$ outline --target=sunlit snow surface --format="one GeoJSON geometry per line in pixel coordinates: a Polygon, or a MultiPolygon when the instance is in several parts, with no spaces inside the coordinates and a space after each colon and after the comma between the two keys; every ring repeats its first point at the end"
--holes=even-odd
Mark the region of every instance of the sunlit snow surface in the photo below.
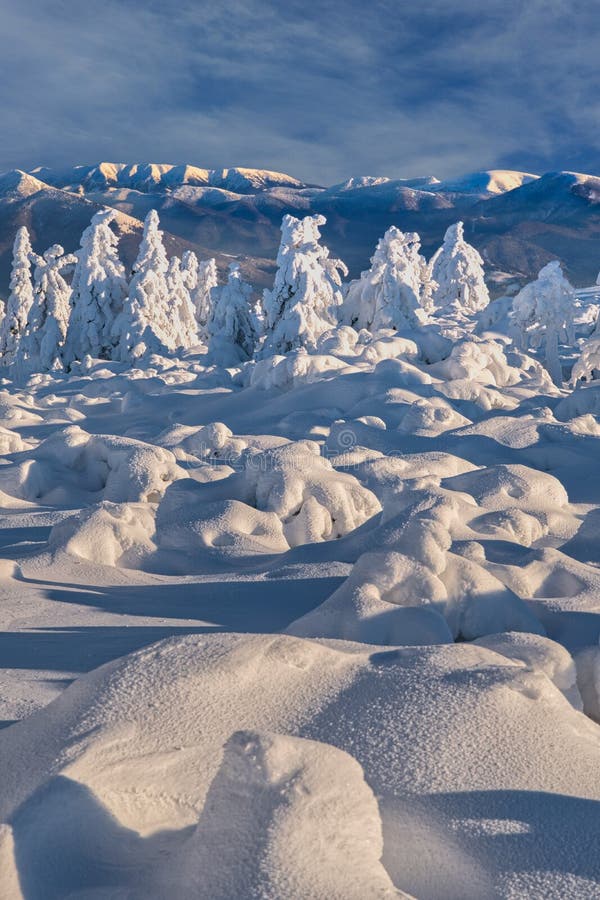
{"type": "Polygon", "coordinates": [[[490,336],[445,338],[427,328],[364,341],[343,327],[325,336],[314,355],[300,352],[229,370],[209,367],[201,350],[178,361],[155,358],[142,371],[101,363],[68,376],[32,378],[26,386],[4,382],[0,389],[0,720],[0,896],[9,900],[58,900],[62,898],[349,900],[411,896],[421,898],[600,898],[600,651],[600,387],[559,390],[539,363],[490,336]]]}

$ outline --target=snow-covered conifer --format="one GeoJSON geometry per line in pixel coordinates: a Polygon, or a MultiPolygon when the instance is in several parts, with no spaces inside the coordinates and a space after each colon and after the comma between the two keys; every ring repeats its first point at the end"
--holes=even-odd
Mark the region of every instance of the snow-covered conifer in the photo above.
{"type": "Polygon", "coordinates": [[[5,309],[5,313],[0,326],[0,355],[2,364],[9,365],[14,362],[19,353],[19,346],[26,327],[29,314],[34,301],[34,296],[31,269],[32,259],[32,251],[29,234],[27,228],[23,226],[17,232],[13,247],[13,256],[10,283],[10,291],[5,309]]]}
{"type": "Polygon", "coordinates": [[[420,286],[420,304],[428,317],[434,314],[435,309],[434,296],[438,286],[433,276],[433,267],[431,261],[427,261],[424,256],[418,253],[418,263],[420,286]]]}
{"type": "Polygon", "coordinates": [[[519,335],[518,342],[522,348],[544,346],[545,364],[555,384],[562,384],[562,374],[558,351],[560,340],[566,340],[569,344],[574,344],[574,296],[572,287],[564,275],[558,261],[552,261],[540,270],[537,280],[527,285],[514,297],[512,310],[513,326],[519,335]]]}
{"type": "Polygon", "coordinates": [[[382,328],[400,329],[416,327],[426,321],[427,315],[422,304],[422,296],[429,302],[431,282],[427,263],[420,253],[420,241],[417,233],[404,233],[392,225],[379,241],[371,262],[370,269],[362,273],[360,278],[350,284],[342,306],[341,317],[343,323],[352,325],[358,330],[363,329],[378,330],[382,328]]]}
{"type": "Polygon", "coordinates": [[[212,293],[218,284],[216,261],[213,258],[199,262],[195,254],[191,251],[186,251],[182,258],[182,269],[194,308],[199,334],[202,339],[207,339],[207,323],[211,315],[212,293]]]}
{"type": "Polygon", "coordinates": [[[189,276],[187,268],[183,269],[181,260],[175,256],[170,259],[166,277],[169,294],[169,300],[173,324],[175,347],[187,349],[197,344],[199,339],[194,307],[192,303],[188,286],[189,276]]]}
{"type": "Polygon", "coordinates": [[[63,357],[67,366],[76,360],[81,360],[87,355],[96,358],[109,359],[113,357],[116,340],[114,329],[115,320],[121,314],[127,290],[124,268],[119,258],[117,249],[118,237],[109,226],[116,216],[115,210],[102,210],[93,216],[91,223],[83,233],[72,282],[71,305],[72,309],[63,357]]]}
{"type": "Polygon", "coordinates": [[[340,272],[347,274],[346,266],[339,260],[329,258],[329,251],[319,243],[320,237],[319,227],[327,221],[322,215],[307,216],[300,220],[288,214],[283,219],[281,228],[282,236],[277,259],[278,268],[273,289],[264,291],[263,299],[266,339],[261,352],[265,356],[285,353],[301,347],[310,349],[314,347],[320,335],[337,324],[338,309],[342,302],[342,296],[340,272]]]}
{"type": "Polygon", "coordinates": [[[190,293],[190,298],[196,289],[198,284],[199,263],[196,255],[193,251],[187,250],[181,255],[180,268],[181,276],[186,287],[190,293]]]}
{"type": "Polygon", "coordinates": [[[146,217],[143,236],[133,270],[128,297],[125,301],[121,315],[116,319],[113,332],[119,341],[116,353],[122,361],[134,360],[150,353],[166,353],[176,348],[176,343],[172,312],[169,303],[169,290],[167,282],[168,261],[159,227],[159,217],[155,210],[151,210],[146,217]]]}
{"type": "Polygon", "coordinates": [[[223,365],[235,365],[251,358],[254,352],[260,328],[256,311],[252,302],[253,289],[249,284],[243,281],[238,263],[232,263],[229,268],[228,282],[214,292],[215,299],[207,326],[209,352],[217,363],[223,365]]]}
{"type": "Polygon", "coordinates": [[[433,295],[434,306],[439,314],[462,318],[466,318],[483,309],[489,304],[489,293],[484,280],[483,260],[477,250],[464,239],[464,227],[461,221],[447,228],[442,246],[431,259],[431,273],[433,280],[437,283],[433,295]]]}
{"type": "Polygon", "coordinates": [[[574,386],[580,381],[590,381],[597,377],[600,372],[600,335],[596,331],[582,344],[580,355],[572,368],[571,382],[574,386]]]}
{"type": "Polygon", "coordinates": [[[51,247],[40,257],[35,257],[36,266],[34,272],[34,299],[15,363],[18,369],[27,373],[49,371],[62,368],[63,363],[62,355],[70,314],[70,297],[71,289],[63,277],[77,262],[77,257],[72,254],[65,255],[63,247],[57,244],[51,247]]]}

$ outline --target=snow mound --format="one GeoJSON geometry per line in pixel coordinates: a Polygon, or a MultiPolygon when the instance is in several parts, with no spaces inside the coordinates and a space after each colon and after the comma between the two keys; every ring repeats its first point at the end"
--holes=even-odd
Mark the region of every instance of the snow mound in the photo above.
{"type": "Polygon", "coordinates": [[[237,460],[248,445],[246,441],[234,437],[232,432],[224,423],[215,422],[199,428],[189,428],[183,431],[181,427],[172,430],[166,434],[159,436],[159,441],[162,445],[170,448],[179,447],[196,457],[200,459],[219,460],[225,463],[237,460]]]}
{"type": "Polygon", "coordinates": [[[61,521],[52,528],[49,538],[49,549],[55,554],[63,552],[96,563],[112,566],[136,566],[146,556],[156,549],[152,539],[154,532],[154,515],[151,507],[141,503],[113,503],[106,501],[61,521]]]}
{"type": "Polygon", "coordinates": [[[430,366],[429,370],[432,375],[445,381],[464,380],[495,386],[507,386],[516,384],[520,379],[520,373],[516,368],[510,365],[501,344],[492,340],[480,340],[468,339],[455,344],[449,356],[445,359],[430,366]]]}
{"type": "Polygon", "coordinates": [[[496,409],[515,409],[518,405],[517,401],[505,396],[498,390],[467,379],[456,379],[437,386],[437,390],[450,400],[458,400],[467,401],[476,405],[481,410],[487,412],[496,409]]]}
{"type": "Polygon", "coordinates": [[[161,549],[192,554],[201,549],[214,549],[231,556],[242,556],[263,553],[278,553],[290,549],[279,517],[273,512],[264,512],[237,500],[220,500],[206,502],[204,485],[188,479],[183,479],[173,484],[167,491],[158,508],[156,517],[157,543],[161,549]]]}
{"type": "Polygon", "coordinates": [[[366,553],[358,559],[349,577],[325,603],[288,627],[288,633],[304,637],[331,637],[382,645],[397,644],[433,644],[451,642],[453,637],[441,613],[446,596],[445,586],[432,572],[421,563],[398,552],[366,553]]]}
{"type": "Polygon", "coordinates": [[[320,455],[320,448],[315,443],[307,441],[293,443],[262,453],[253,454],[247,458],[245,475],[259,509],[275,512],[284,524],[284,533],[291,546],[316,541],[338,538],[354,530],[380,511],[380,505],[376,497],[359,483],[355,476],[335,471],[329,461],[320,455]]]}
{"type": "Polygon", "coordinates": [[[478,505],[488,510],[515,509],[533,513],[537,512],[544,513],[565,507],[568,503],[568,496],[560,481],[553,476],[521,465],[499,465],[476,470],[445,479],[443,483],[446,488],[467,493],[474,497],[478,505]]]}
{"type": "Polygon", "coordinates": [[[489,536],[499,540],[507,540],[512,541],[525,547],[529,547],[544,536],[548,530],[540,520],[534,516],[517,509],[506,509],[485,513],[472,519],[469,523],[471,529],[483,536],[489,536]]]}
{"type": "Polygon", "coordinates": [[[428,399],[424,398],[416,401],[413,405],[409,406],[398,427],[399,431],[424,437],[432,437],[445,432],[454,430],[469,424],[470,420],[455,411],[448,402],[438,397],[428,399]]]}
{"type": "Polygon", "coordinates": [[[4,456],[15,453],[21,452],[31,448],[31,443],[24,440],[20,434],[16,431],[0,426],[0,454],[4,456]]]}
{"type": "Polygon", "coordinates": [[[600,877],[594,852],[600,791],[597,777],[598,727],[574,709],[547,675],[481,646],[464,644],[393,648],[275,636],[214,634],[166,640],[109,664],[73,683],[54,703],[0,734],[0,762],[4,775],[0,797],[0,821],[11,823],[2,833],[0,859],[27,896],[129,896],[134,898],[189,897],[189,875],[194,874],[198,897],[225,896],[247,873],[263,897],[386,897],[394,887],[415,896],[476,898],[498,896],[530,896],[535,859],[535,897],[560,896],[568,872],[591,884],[600,877]],[[203,877],[210,877],[210,889],[203,893],[203,877]],[[210,874],[198,863],[210,858],[210,874]]]}
{"type": "Polygon", "coordinates": [[[577,687],[577,673],[573,659],[567,650],[558,643],[540,635],[508,631],[479,638],[474,641],[478,646],[485,647],[512,659],[521,661],[527,666],[534,670],[543,672],[578,710],[582,708],[581,696],[577,687]]]}
{"type": "Polygon", "coordinates": [[[26,500],[41,500],[50,504],[63,504],[72,501],[73,493],[93,495],[101,494],[103,499],[115,503],[158,502],[168,484],[184,475],[171,451],[132,439],[111,435],[90,435],[78,426],[73,425],[51,435],[32,452],[27,460],[0,470],[0,488],[7,493],[26,500]]]}
{"type": "Polygon", "coordinates": [[[432,376],[426,371],[421,370],[417,366],[403,358],[389,358],[377,363],[374,370],[374,376],[378,377],[387,385],[395,387],[415,387],[421,385],[427,385],[432,383],[432,376]]]}
{"type": "Polygon", "coordinates": [[[250,386],[263,390],[275,389],[288,391],[301,384],[310,384],[318,382],[342,371],[352,371],[353,367],[347,362],[332,355],[316,355],[300,351],[284,356],[276,355],[249,365],[250,374],[249,379],[250,386]]]}
{"type": "Polygon", "coordinates": [[[398,358],[410,361],[417,360],[420,354],[418,345],[415,340],[409,337],[397,335],[390,331],[387,335],[383,329],[365,345],[358,358],[361,362],[373,365],[386,360],[394,360],[398,358]]]}
{"type": "Polygon", "coordinates": [[[379,859],[384,849],[377,803],[357,762],[350,755],[326,744],[288,736],[249,731],[235,732],[225,745],[222,764],[209,789],[203,814],[190,843],[198,847],[198,855],[192,858],[193,871],[186,881],[197,896],[220,900],[243,896],[289,898],[296,900],[363,900],[370,898],[398,898],[405,895],[395,889],[379,859]]]}
{"type": "Polygon", "coordinates": [[[446,615],[456,637],[468,640],[503,631],[526,632],[538,635],[545,633],[543,625],[523,600],[478,561],[453,554],[448,554],[446,569],[439,576],[445,586],[448,597],[446,615]]]}
{"type": "Polygon", "coordinates": [[[329,460],[320,455],[320,446],[312,441],[290,442],[263,452],[251,448],[243,457],[241,470],[227,478],[208,484],[198,486],[198,496],[207,501],[238,500],[266,513],[274,513],[282,523],[285,537],[290,546],[338,538],[354,530],[381,510],[378,499],[352,475],[336,471],[329,460]]]}
{"type": "Polygon", "coordinates": [[[567,421],[587,415],[600,416],[600,385],[592,383],[580,386],[569,395],[561,399],[555,408],[554,413],[557,419],[563,421],[567,421]]]}
{"type": "Polygon", "coordinates": [[[366,461],[360,468],[360,476],[364,484],[370,488],[380,499],[403,490],[407,482],[416,479],[429,479],[439,484],[443,479],[474,470],[473,464],[455,455],[441,451],[433,451],[399,456],[388,456],[366,461]]]}

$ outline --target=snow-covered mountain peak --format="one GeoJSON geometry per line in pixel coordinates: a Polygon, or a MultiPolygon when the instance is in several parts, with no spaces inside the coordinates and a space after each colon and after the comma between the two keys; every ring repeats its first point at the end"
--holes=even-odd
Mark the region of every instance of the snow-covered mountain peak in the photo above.
{"type": "Polygon", "coordinates": [[[492,196],[508,192],[535,180],[539,177],[535,174],[511,170],[502,170],[498,169],[466,174],[455,179],[443,180],[432,186],[430,190],[457,193],[475,194],[485,196],[492,196]]]}
{"type": "Polygon", "coordinates": [[[238,167],[210,171],[210,184],[221,187],[233,192],[244,193],[258,191],[276,187],[289,187],[300,188],[305,187],[304,183],[293,177],[283,173],[267,170],[238,167]]]}
{"type": "Polygon", "coordinates": [[[77,166],[65,169],[35,168],[30,174],[53,186],[74,191],[94,191],[121,188],[146,192],[161,191],[184,186],[197,187],[219,187],[239,193],[252,193],[279,186],[302,188],[304,184],[291,176],[282,173],[258,169],[240,168],[209,169],[186,164],[178,165],[150,163],[116,163],[107,161],[88,166],[77,166]]]}
{"type": "Polygon", "coordinates": [[[0,196],[8,198],[12,197],[25,198],[47,188],[46,184],[29,174],[19,169],[16,169],[0,174],[0,196]]]}
{"type": "Polygon", "coordinates": [[[359,189],[367,187],[371,187],[389,182],[390,178],[383,176],[354,176],[339,184],[335,185],[330,189],[339,192],[359,189]]]}

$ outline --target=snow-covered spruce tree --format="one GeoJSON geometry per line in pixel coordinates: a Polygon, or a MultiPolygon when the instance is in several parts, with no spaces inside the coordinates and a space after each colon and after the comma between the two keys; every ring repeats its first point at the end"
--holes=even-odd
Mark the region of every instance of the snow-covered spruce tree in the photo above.
{"type": "Polygon", "coordinates": [[[431,261],[428,262],[424,256],[418,253],[418,267],[420,274],[420,282],[421,286],[420,295],[420,303],[428,318],[435,313],[434,295],[438,285],[433,276],[433,266],[431,261]]]}
{"type": "Polygon", "coordinates": [[[13,254],[9,296],[6,304],[5,313],[0,326],[0,356],[2,364],[9,365],[14,362],[18,355],[20,345],[27,323],[30,311],[34,301],[34,295],[31,268],[33,255],[28,230],[23,226],[17,232],[13,247],[13,254]]]}
{"type": "Polygon", "coordinates": [[[574,324],[574,295],[572,287],[564,275],[559,262],[554,260],[541,269],[536,280],[523,288],[513,299],[512,314],[513,332],[516,332],[517,342],[522,349],[544,347],[545,365],[555,384],[562,385],[562,372],[559,357],[559,341],[564,340],[570,344],[575,343],[574,324]]]}
{"type": "Polygon", "coordinates": [[[379,241],[371,262],[371,268],[361,274],[360,278],[350,284],[342,305],[341,314],[341,323],[351,325],[358,330],[364,328],[375,331],[384,328],[399,329],[413,328],[425,323],[427,315],[422,305],[422,296],[429,300],[431,283],[427,263],[420,253],[420,241],[417,233],[404,233],[392,225],[379,241]]]}
{"type": "Polygon", "coordinates": [[[347,276],[347,268],[342,261],[329,258],[329,251],[319,243],[321,235],[319,229],[327,220],[321,215],[307,216],[300,220],[287,214],[282,221],[281,229],[282,235],[277,260],[278,267],[273,290],[265,290],[263,297],[263,309],[266,338],[261,351],[262,356],[281,354],[300,348],[313,349],[320,335],[337,324],[338,309],[342,302],[342,296],[340,272],[347,276]]]}
{"type": "Polygon", "coordinates": [[[477,250],[464,240],[464,227],[461,221],[447,228],[442,246],[431,259],[431,275],[436,284],[433,294],[433,303],[438,314],[461,319],[465,319],[485,308],[489,303],[489,294],[484,278],[483,260],[477,250]]]}
{"type": "Polygon", "coordinates": [[[182,270],[194,308],[199,335],[203,340],[207,340],[207,323],[211,315],[212,293],[218,283],[216,262],[214,258],[198,262],[196,255],[191,251],[186,251],[182,258],[182,270]]]}
{"type": "Polygon", "coordinates": [[[209,354],[218,365],[234,366],[249,359],[253,356],[260,331],[260,324],[255,307],[252,301],[253,290],[250,284],[243,281],[238,263],[232,263],[229,267],[228,282],[214,292],[215,299],[207,325],[209,354]]]}
{"type": "Polygon", "coordinates": [[[589,382],[599,377],[600,371],[600,334],[595,331],[582,345],[580,355],[573,367],[571,377],[571,383],[574,387],[581,381],[589,382]]]}
{"type": "Polygon", "coordinates": [[[169,300],[173,324],[175,347],[187,349],[197,344],[199,339],[194,307],[192,303],[188,286],[188,271],[182,268],[182,261],[175,256],[170,259],[166,277],[169,294],[169,300]]]}
{"type": "Polygon", "coordinates": [[[114,354],[116,341],[114,330],[115,321],[122,311],[124,300],[127,295],[127,286],[124,268],[119,258],[117,249],[118,237],[109,226],[116,216],[115,210],[102,210],[93,216],[91,223],[82,234],[80,250],[76,252],[77,260],[72,282],[71,305],[72,309],[64,352],[65,366],[88,355],[93,358],[112,359],[114,354]]]}
{"type": "Polygon", "coordinates": [[[524,351],[530,348],[537,348],[541,342],[542,335],[539,327],[537,305],[537,281],[525,285],[513,298],[510,316],[510,335],[517,348],[524,351]]]}
{"type": "Polygon", "coordinates": [[[169,302],[169,290],[167,282],[168,261],[159,226],[159,218],[156,210],[151,210],[145,219],[143,236],[133,268],[128,297],[125,301],[121,315],[115,320],[113,333],[118,340],[118,346],[115,351],[116,357],[123,361],[133,361],[152,353],[165,354],[175,349],[176,341],[172,313],[169,302]]]}
{"type": "MultiPolygon", "coordinates": [[[[594,330],[586,341],[582,344],[580,355],[573,367],[571,375],[571,385],[576,386],[579,381],[590,381],[600,377],[600,315],[596,322],[594,330]]],[[[600,285],[600,272],[597,277],[596,284],[600,285]]]]}
{"type": "Polygon", "coordinates": [[[71,289],[63,277],[77,262],[77,257],[73,254],[66,255],[62,246],[56,244],[51,247],[40,257],[34,257],[36,265],[34,272],[34,297],[25,330],[19,345],[19,350],[15,362],[16,370],[22,374],[60,370],[63,366],[62,353],[67,332],[70,313],[70,299],[71,289]]]}

